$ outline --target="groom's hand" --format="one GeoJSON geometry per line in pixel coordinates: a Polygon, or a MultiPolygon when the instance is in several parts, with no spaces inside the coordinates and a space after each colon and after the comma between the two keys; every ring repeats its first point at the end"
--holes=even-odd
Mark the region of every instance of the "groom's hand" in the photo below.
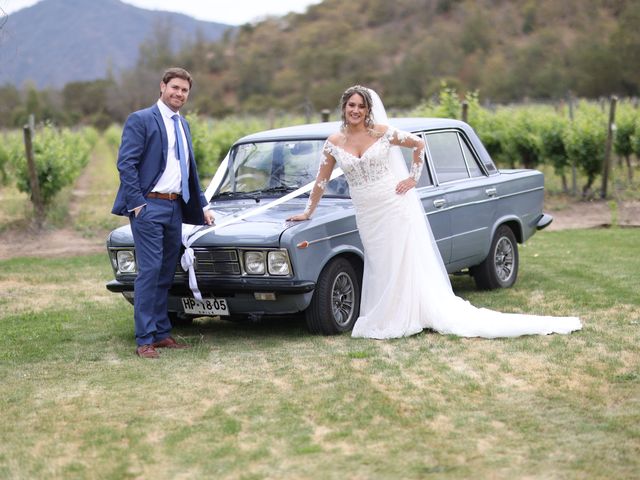
{"type": "Polygon", "coordinates": [[[412,178],[410,177],[398,183],[396,187],[396,193],[399,194],[404,194],[416,186],[417,182],[412,178]]]}
{"type": "Polygon", "coordinates": [[[206,224],[208,225],[212,225],[214,222],[214,215],[212,211],[211,210],[207,210],[203,212],[204,214],[204,219],[206,224]]]}

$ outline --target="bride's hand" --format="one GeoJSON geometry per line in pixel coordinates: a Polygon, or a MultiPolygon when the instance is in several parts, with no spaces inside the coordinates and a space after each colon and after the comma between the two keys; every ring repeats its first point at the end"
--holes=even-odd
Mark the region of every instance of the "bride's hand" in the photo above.
{"type": "Polygon", "coordinates": [[[398,183],[396,187],[396,193],[399,194],[404,194],[416,186],[417,182],[412,178],[410,177],[398,183]]]}
{"type": "Polygon", "coordinates": [[[302,221],[309,220],[310,216],[306,213],[301,213],[303,214],[298,214],[290,217],[285,220],[289,221],[302,221]]]}

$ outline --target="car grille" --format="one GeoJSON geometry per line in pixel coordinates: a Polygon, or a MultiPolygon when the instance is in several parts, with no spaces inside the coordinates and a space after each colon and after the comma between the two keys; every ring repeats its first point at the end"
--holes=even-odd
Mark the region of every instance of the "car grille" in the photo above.
{"type": "Polygon", "coordinates": [[[230,249],[200,249],[194,248],[195,260],[195,271],[200,274],[221,275],[241,275],[241,269],[237,251],[230,249]]]}

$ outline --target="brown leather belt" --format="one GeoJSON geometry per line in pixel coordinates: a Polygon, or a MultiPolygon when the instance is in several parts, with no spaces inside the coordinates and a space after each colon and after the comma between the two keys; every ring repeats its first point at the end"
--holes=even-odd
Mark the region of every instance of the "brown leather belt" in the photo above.
{"type": "Polygon", "coordinates": [[[147,198],[155,198],[159,199],[170,200],[172,201],[177,200],[181,198],[181,194],[175,193],[168,193],[150,192],[147,196],[147,198]]]}

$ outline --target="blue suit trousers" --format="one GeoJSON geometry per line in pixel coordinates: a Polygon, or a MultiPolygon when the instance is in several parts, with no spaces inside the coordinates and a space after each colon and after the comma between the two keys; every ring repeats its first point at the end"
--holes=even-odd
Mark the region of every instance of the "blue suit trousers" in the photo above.
{"type": "Polygon", "coordinates": [[[172,201],[161,199],[147,198],[147,203],[137,217],[132,213],[130,217],[131,228],[133,234],[138,272],[134,286],[134,317],[136,341],[138,345],[149,344],[160,341],[170,336],[171,326],[167,309],[168,291],[172,284],[181,247],[182,211],[181,200],[172,201]]]}

